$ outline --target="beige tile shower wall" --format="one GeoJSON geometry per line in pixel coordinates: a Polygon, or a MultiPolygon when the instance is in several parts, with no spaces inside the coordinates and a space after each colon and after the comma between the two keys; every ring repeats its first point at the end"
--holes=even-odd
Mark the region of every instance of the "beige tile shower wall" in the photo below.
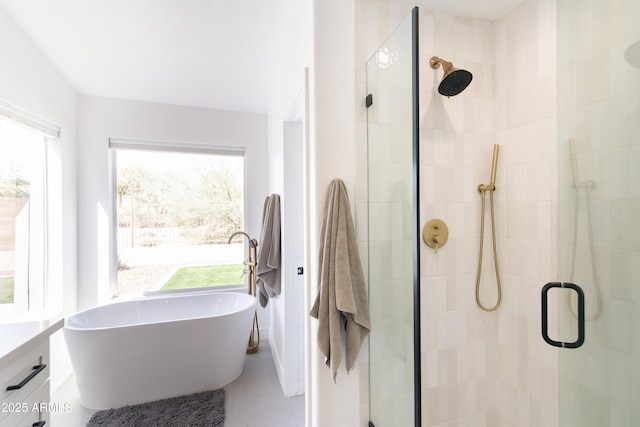
{"type": "MultiPolygon", "coordinates": [[[[422,10],[421,33],[421,143],[422,223],[434,218],[442,219],[449,226],[449,242],[436,253],[425,245],[422,246],[422,356],[423,426],[495,426],[499,416],[498,400],[499,390],[498,314],[481,312],[475,305],[475,273],[478,260],[480,208],[477,184],[489,182],[492,148],[494,141],[493,23],[487,21],[455,17],[444,13],[422,10]],[[437,87],[442,77],[442,70],[430,69],[429,59],[435,55],[453,62],[454,66],[472,71],[474,79],[469,87],[458,96],[447,98],[437,94],[437,87]]],[[[485,288],[490,288],[493,269],[490,263],[485,262],[483,269],[486,273],[485,288]]],[[[487,301],[496,298],[492,291],[482,294],[487,301]]]]}
{"type": "Polygon", "coordinates": [[[500,144],[500,172],[497,187],[500,259],[504,292],[502,305],[498,314],[499,394],[500,420],[496,425],[503,427],[558,426],[557,352],[543,341],[540,335],[540,290],[545,283],[557,280],[557,238],[556,213],[557,209],[556,66],[556,1],[542,0],[526,0],[495,24],[495,127],[496,143],[500,144]]]}

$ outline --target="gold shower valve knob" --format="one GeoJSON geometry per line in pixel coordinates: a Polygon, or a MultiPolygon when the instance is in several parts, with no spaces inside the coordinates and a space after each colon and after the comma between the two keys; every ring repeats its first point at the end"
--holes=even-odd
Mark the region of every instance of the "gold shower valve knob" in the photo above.
{"type": "Polygon", "coordinates": [[[434,253],[437,253],[438,249],[442,248],[446,243],[448,239],[448,234],[449,234],[447,225],[442,220],[438,219],[431,219],[424,225],[423,230],[423,239],[426,245],[434,249],[434,253]]]}

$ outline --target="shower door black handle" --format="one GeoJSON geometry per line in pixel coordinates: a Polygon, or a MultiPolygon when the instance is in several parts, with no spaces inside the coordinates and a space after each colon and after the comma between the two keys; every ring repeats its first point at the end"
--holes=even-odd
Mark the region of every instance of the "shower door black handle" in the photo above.
{"type": "Polygon", "coordinates": [[[544,340],[549,344],[556,347],[565,348],[578,348],[583,345],[585,338],[585,321],[584,298],[584,292],[578,285],[571,283],[550,282],[546,284],[542,289],[542,335],[544,340]],[[553,288],[567,288],[575,291],[578,296],[578,311],[577,315],[578,327],[578,339],[573,342],[562,342],[553,340],[548,335],[548,291],[553,288]]]}

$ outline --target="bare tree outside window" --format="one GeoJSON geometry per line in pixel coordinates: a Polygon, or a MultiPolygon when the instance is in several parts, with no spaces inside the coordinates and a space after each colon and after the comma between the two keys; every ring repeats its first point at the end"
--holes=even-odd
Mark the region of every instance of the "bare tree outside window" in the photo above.
{"type": "Polygon", "coordinates": [[[118,149],[116,159],[117,191],[118,294],[151,290],[184,288],[242,283],[242,244],[227,244],[228,238],[233,232],[243,228],[244,208],[244,164],[242,156],[129,149],[118,149]]]}

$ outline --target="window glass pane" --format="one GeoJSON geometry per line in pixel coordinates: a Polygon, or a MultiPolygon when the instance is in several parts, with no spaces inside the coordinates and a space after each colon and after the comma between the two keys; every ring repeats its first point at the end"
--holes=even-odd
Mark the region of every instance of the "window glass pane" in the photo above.
{"type": "Polygon", "coordinates": [[[116,194],[118,277],[117,294],[147,291],[202,287],[243,283],[243,243],[228,244],[228,238],[235,231],[243,229],[244,211],[244,157],[236,156],[183,152],[118,148],[116,152],[116,194]]]}
{"type": "Polygon", "coordinates": [[[9,309],[12,314],[19,314],[30,309],[42,308],[44,303],[45,253],[46,233],[45,194],[45,140],[41,135],[5,120],[0,120],[0,314],[6,315],[9,309]]]}

